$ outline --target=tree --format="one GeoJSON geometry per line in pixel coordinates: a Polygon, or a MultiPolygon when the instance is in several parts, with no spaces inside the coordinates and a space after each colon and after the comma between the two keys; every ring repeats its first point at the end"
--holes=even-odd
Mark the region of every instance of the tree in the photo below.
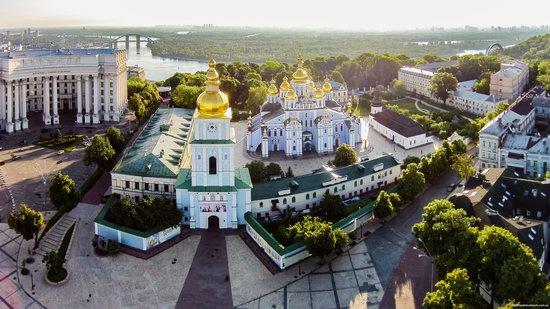
{"type": "Polygon", "coordinates": [[[42,260],[43,263],[46,263],[46,267],[48,272],[51,271],[56,274],[62,269],[63,265],[66,261],[64,257],[60,255],[57,251],[51,251],[45,255],[42,260]]]}
{"type": "Polygon", "coordinates": [[[264,181],[266,178],[266,170],[265,165],[262,161],[258,160],[254,160],[249,162],[244,166],[248,168],[252,182],[255,183],[264,181]]]}
{"type": "Polygon", "coordinates": [[[381,190],[375,202],[373,210],[374,216],[384,221],[386,217],[390,216],[393,212],[393,206],[389,194],[383,190],[381,190]]]}
{"type": "Polygon", "coordinates": [[[397,210],[401,208],[403,204],[401,197],[396,193],[390,193],[389,196],[390,200],[394,210],[397,210]]]}
{"type": "Polygon", "coordinates": [[[54,136],[54,140],[57,142],[61,142],[63,139],[63,135],[61,131],[59,130],[61,129],[56,129],[54,136]]]}
{"type": "Polygon", "coordinates": [[[327,189],[324,194],[319,206],[321,212],[325,217],[329,221],[334,223],[343,217],[344,213],[344,209],[339,196],[330,194],[329,190],[327,189]]]}
{"type": "Polygon", "coordinates": [[[115,150],[118,153],[122,151],[125,145],[125,138],[122,134],[119,128],[111,126],[106,132],[106,135],[105,135],[107,139],[111,145],[115,150]]]}
{"type": "Polygon", "coordinates": [[[349,237],[342,229],[333,229],[330,224],[322,220],[318,217],[305,216],[302,220],[289,227],[289,232],[295,240],[303,241],[307,250],[314,256],[320,257],[322,264],[324,261],[324,257],[334,251],[343,248],[349,241],[349,237]]]}
{"type": "Polygon", "coordinates": [[[480,278],[489,286],[492,291],[492,301],[500,302],[512,299],[521,302],[525,302],[535,295],[539,290],[544,289],[545,282],[540,280],[538,264],[535,259],[530,248],[523,244],[509,231],[496,226],[486,226],[479,234],[476,242],[480,249],[480,256],[478,257],[480,261],[480,278]]]}
{"type": "Polygon", "coordinates": [[[74,181],[69,176],[58,171],[51,180],[51,184],[49,190],[49,194],[51,202],[53,203],[57,210],[66,209],[66,210],[73,206],[78,196],[74,181]]]}
{"type": "Polygon", "coordinates": [[[395,78],[392,82],[391,86],[393,90],[395,95],[398,97],[404,97],[406,94],[406,89],[404,81],[396,79],[395,78]]]}
{"type": "Polygon", "coordinates": [[[286,175],[285,177],[287,178],[294,177],[294,175],[292,170],[290,166],[289,166],[287,170],[286,175]]]}
{"type": "Polygon", "coordinates": [[[408,156],[404,159],[403,164],[405,167],[412,163],[420,164],[420,158],[415,156],[408,156]]]}
{"type": "Polygon", "coordinates": [[[444,106],[446,104],[446,100],[449,98],[449,92],[456,90],[458,85],[458,81],[455,76],[449,73],[435,73],[432,77],[428,84],[428,90],[431,95],[443,101],[444,106]]]}
{"type": "Polygon", "coordinates": [[[25,203],[21,203],[19,207],[19,213],[10,212],[8,216],[8,223],[9,227],[22,236],[26,240],[31,240],[34,235],[35,241],[35,249],[38,245],[38,234],[44,222],[42,213],[39,212],[32,209],[25,203]]]}
{"type": "Polygon", "coordinates": [[[194,109],[196,106],[196,102],[198,97],[203,91],[203,87],[184,85],[178,85],[172,93],[171,97],[171,101],[174,106],[179,107],[194,109]]]}
{"type": "Polygon", "coordinates": [[[265,169],[266,177],[279,176],[283,177],[284,175],[284,174],[279,164],[272,162],[265,167],[265,169]]]}
{"type": "Polygon", "coordinates": [[[331,79],[342,84],[345,84],[345,81],[342,75],[339,71],[334,70],[334,71],[331,72],[331,79]]]}
{"type": "Polygon", "coordinates": [[[403,199],[407,200],[411,200],[415,198],[424,188],[425,184],[425,178],[423,173],[419,169],[418,165],[415,163],[410,163],[402,172],[398,180],[399,184],[399,192],[403,199]]]}
{"type": "Polygon", "coordinates": [[[453,162],[451,166],[451,167],[458,175],[461,179],[465,179],[475,174],[474,162],[471,156],[462,154],[464,155],[455,155],[453,158],[453,162]]]}
{"type": "Polygon", "coordinates": [[[446,279],[436,282],[435,291],[427,293],[423,302],[423,307],[430,309],[452,309],[456,308],[469,309],[474,309],[483,307],[482,301],[480,295],[478,294],[465,269],[458,268],[446,274],[446,279]]]}
{"type": "Polygon", "coordinates": [[[102,136],[97,135],[92,138],[92,143],[85,150],[84,162],[87,165],[94,163],[98,165],[98,167],[103,169],[108,167],[112,162],[116,155],[115,151],[109,142],[108,139],[102,136]]]}
{"type": "Polygon", "coordinates": [[[346,144],[340,144],[337,148],[335,157],[333,161],[334,165],[338,167],[350,165],[356,163],[359,159],[357,154],[353,148],[350,145],[346,144]]]}
{"type": "Polygon", "coordinates": [[[128,101],[128,108],[134,112],[138,121],[138,123],[141,123],[141,118],[145,115],[146,109],[146,107],[144,103],[143,98],[139,93],[134,93],[130,98],[128,101]]]}
{"type": "Polygon", "coordinates": [[[547,171],[545,175],[546,180],[547,179],[550,179],[550,171],[547,171]]]}
{"type": "Polygon", "coordinates": [[[258,113],[259,113],[261,105],[264,103],[267,97],[267,89],[264,84],[259,86],[249,88],[248,97],[246,101],[246,110],[251,111],[254,115],[258,113]]]}
{"type": "Polygon", "coordinates": [[[490,74],[489,77],[484,77],[482,78],[478,81],[474,83],[474,89],[476,92],[488,95],[490,92],[490,74]]]}

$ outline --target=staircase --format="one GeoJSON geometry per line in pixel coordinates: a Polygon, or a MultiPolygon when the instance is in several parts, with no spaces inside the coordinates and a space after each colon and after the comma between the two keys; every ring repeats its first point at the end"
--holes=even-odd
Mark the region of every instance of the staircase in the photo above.
{"type": "Polygon", "coordinates": [[[63,238],[68,230],[78,219],[65,214],[48,232],[44,238],[40,242],[37,252],[39,255],[44,256],[48,253],[52,251],[57,251],[62,243],[63,238]]]}

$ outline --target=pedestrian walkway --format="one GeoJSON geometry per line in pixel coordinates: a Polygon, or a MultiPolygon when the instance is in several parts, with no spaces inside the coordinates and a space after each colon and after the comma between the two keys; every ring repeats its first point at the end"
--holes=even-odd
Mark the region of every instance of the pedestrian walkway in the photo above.
{"type": "Polygon", "coordinates": [[[328,263],[315,271],[287,285],[280,289],[244,304],[236,306],[241,309],[264,308],[377,308],[384,292],[366,245],[362,242],[328,263]]]}
{"type": "Polygon", "coordinates": [[[76,222],[77,218],[72,217],[68,214],[65,214],[47,233],[45,237],[41,241],[38,250],[36,251],[39,255],[44,256],[48,253],[52,251],[57,251],[62,243],[63,238],[70,227],[76,222]]]}
{"type": "Polygon", "coordinates": [[[233,306],[229,274],[225,236],[220,230],[211,229],[204,232],[201,238],[188,274],[175,308],[184,308],[188,309],[203,308],[232,308],[233,306]]]}
{"type": "MultiPolygon", "coordinates": [[[[33,296],[27,293],[23,288],[18,277],[22,275],[17,273],[20,268],[17,263],[22,237],[10,229],[6,223],[0,223],[0,308],[46,308],[35,300],[33,296]]],[[[33,263],[40,263],[39,257],[36,257],[33,263]]],[[[32,291],[30,284],[27,290],[32,291]]]]}

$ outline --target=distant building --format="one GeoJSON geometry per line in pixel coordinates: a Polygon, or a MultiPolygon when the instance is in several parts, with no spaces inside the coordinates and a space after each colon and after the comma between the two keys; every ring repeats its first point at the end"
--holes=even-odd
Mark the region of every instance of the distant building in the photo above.
{"type": "Polygon", "coordinates": [[[548,200],[550,196],[550,181],[543,182],[524,179],[520,178],[512,169],[492,168],[484,170],[477,175],[469,178],[463,188],[459,188],[457,193],[448,199],[458,207],[464,209],[470,215],[479,218],[482,225],[494,225],[508,230],[522,242],[531,248],[540,268],[547,274],[549,269],[547,261],[548,253],[548,230],[549,214],[548,200]]]}
{"type": "MultiPolygon", "coordinates": [[[[450,94],[446,104],[457,109],[481,116],[495,110],[497,105],[501,102],[506,100],[493,94],[489,95],[478,93],[473,90],[474,80],[470,80],[459,83],[457,90],[450,94]]],[[[439,69],[457,64],[456,60],[447,62],[440,62],[428,64],[418,67],[402,67],[398,72],[398,79],[404,82],[406,90],[414,96],[424,96],[438,103],[442,103],[442,101],[432,95],[428,90],[428,86],[431,79],[439,69]]]]}
{"type": "Polygon", "coordinates": [[[508,100],[508,102],[513,102],[522,94],[529,81],[529,67],[527,63],[519,61],[511,61],[509,62],[502,62],[500,71],[491,74],[490,87],[490,93],[498,98],[508,100]]]}
{"type": "Polygon", "coordinates": [[[339,145],[345,143],[354,146],[366,139],[367,124],[359,118],[346,112],[344,108],[347,101],[347,89],[343,84],[325,79],[324,84],[317,83],[311,78],[303,67],[302,56],[298,56],[298,69],[293,74],[290,82],[285,78],[278,90],[273,80],[269,87],[266,101],[261,107],[260,113],[249,119],[247,137],[247,151],[261,153],[263,158],[267,158],[272,153],[281,153],[289,157],[299,157],[306,153],[317,153],[322,154],[334,152],[339,145]]]}
{"type": "Polygon", "coordinates": [[[447,102],[447,105],[463,111],[465,111],[476,115],[483,116],[490,112],[495,110],[499,103],[506,102],[506,100],[498,99],[493,95],[487,95],[475,92],[473,87],[476,80],[470,80],[470,81],[459,82],[457,89],[450,97],[447,102]]]}
{"type": "Polygon", "coordinates": [[[515,103],[511,105],[510,109],[505,111],[482,128],[479,133],[479,157],[483,167],[512,167],[518,174],[534,177],[541,177],[550,169],[550,139],[547,135],[550,122],[550,97],[544,92],[542,88],[536,87],[523,96],[517,99],[515,103]]]}
{"type": "Polygon", "coordinates": [[[137,77],[141,79],[145,79],[145,72],[143,68],[138,66],[128,66],[128,79],[132,78],[133,77],[137,77]]]}
{"type": "Polygon", "coordinates": [[[28,129],[27,111],[42,112],[43,125],[59,125],[59,111],[76,110],[75,122],[79,124],[98,124],[102,121],[119,121],[127,103],[127,55],[125,50],[111,49],[60,49],[56,50],[31,50],[4,52],[0,52],[0,128],[8,133],[28,129]]]}
{"type": "Polygon", "coordinates": [[[383,106],[381,102],[377,87],[374,91],[374,95],[371,106],[371,112],[369,116],[369,123],[373,129],[388,139],[394,142],[405,149],[409,149],[433,143],[433,136],[421,126],[410,118],[406,116],[391,110],[384,110],[383,106]]]}

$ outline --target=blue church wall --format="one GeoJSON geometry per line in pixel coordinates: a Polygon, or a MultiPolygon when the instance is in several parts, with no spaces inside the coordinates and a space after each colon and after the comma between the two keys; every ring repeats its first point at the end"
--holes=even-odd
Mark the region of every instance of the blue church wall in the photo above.
{"type": "Polygon", "coordinates": [[[123,232],[119,232],[121,233],[121,238],[120,243],[134,248],[143,250],[144,248],[143,249],[144,238],[143,238],[123,232]]]}
{"type": "Polygon", "coordinates": [[[177,200],[181,201],[180,202],[177,206],[182,212],[181,224],[189,224],[190,213],[190,207],[189,192],[186,190],[179,190],[175,192],[179,192],[179,197],[177,200]],[[187,217],[187,220],[184,219],[187,217]]]}
{"type": "Polygon", "coordinates": [[[97,234],[101,236],[114,241],[118,241],[118,230],[113,229],[99,224],[97,224],[97,234]]]}
{"type": "Polygon", "coordinates": [[[246,224],[245,220],[244,215],[246,211],[246,200],[247,195],[250,195],[250,190],[239,190],[237,193],[237,206],[238,224],[246,224]]]}

